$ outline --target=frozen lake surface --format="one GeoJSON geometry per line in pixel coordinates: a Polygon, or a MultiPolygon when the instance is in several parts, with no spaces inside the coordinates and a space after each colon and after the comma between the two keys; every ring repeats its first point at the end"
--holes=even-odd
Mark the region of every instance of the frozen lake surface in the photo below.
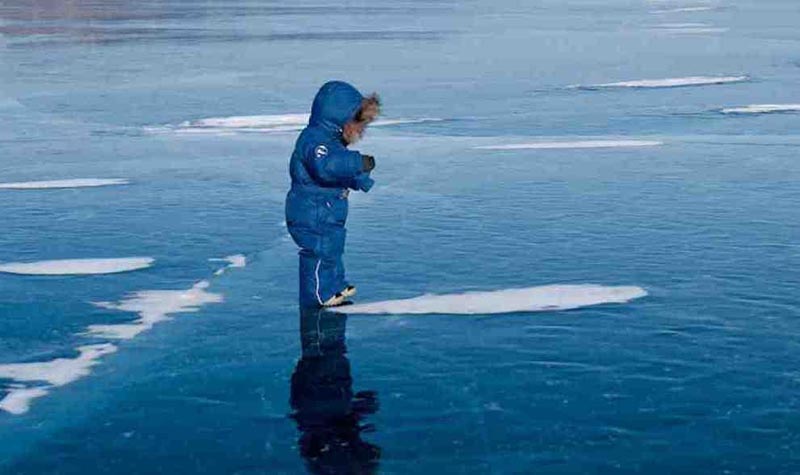
{"type": "Polygon", "coordinates": [[[799,472],[800,260],[797,224],[800,220],[800,8],[795,0],[585,0],[388,2],[127,1],[59,2],[0,1],[0,474],[108,474],[491,473],[795,474],[799,472]],[[344,79],[384,99],[385,115],[357,148],[377,156],[376,187],[368,194],[352,193],[346,263],[360,294],[351,312],[301,312],[296,305],[297,254],[283,224],[288,158],[317,88],[328,79],[344,79]]]}

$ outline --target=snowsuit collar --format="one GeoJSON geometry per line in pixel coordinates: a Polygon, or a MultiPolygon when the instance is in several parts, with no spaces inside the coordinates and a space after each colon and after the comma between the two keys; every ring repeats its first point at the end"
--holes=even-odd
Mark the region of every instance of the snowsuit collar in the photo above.
{"type": "Polygon", "coordinates": [[[364,97],[354,86],[342,81],[331,81],[324,84],[319,90],[314,99],[309,122],[309,126],[319,126],[338,136],[341,135],[344,125],[354,117],[360,107],[364,97]]]}

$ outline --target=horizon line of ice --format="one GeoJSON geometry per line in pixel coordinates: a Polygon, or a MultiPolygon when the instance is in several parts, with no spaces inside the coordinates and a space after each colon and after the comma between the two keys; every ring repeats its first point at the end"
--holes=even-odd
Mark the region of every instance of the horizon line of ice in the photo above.
{"type": "Polygon", "coordinates": [[[20,275],[41,275],[52,276],[75,275],[93,275],[110,274],[133,271],[151,267],[156,260],[150,257],[129,257],[127,258],[91,258],[37,261],[25,263],[18,262],[14,263],[0,263],[0,273],[4,273],[20,275]]]}
{"type": "Polygon", "coordinates": [[[126,179],[109,179],[87,178],[81,178],[79,179],[51,180],[43,181],[16,182],[10,183],[0,183],[0,189],[19,190],[61,189],[84,188],[89,188],[119,185],[126,185],[131,183],[126,179]]]}
{"type": "Polygon", "coordinates": [[[460,315],[493,314],[566,310],[611,303],[625,303],[648,295],[647,291],[637,286],[607,286],[591,284],[576,284],[572,285],[551,285],[483,292],[472,292],[442,295],[426,294],[413,298],[352,305],[335,309],[336,312],[351,314],[437,314],[460,315]]]}
{"type": "Polygon", "coordinates": [[[591,89],[616,88],[659,88],[682,87],[717,85],[735,83],[749,81],[749,76],[744,75],[740,76],[721,76],[717,77],[711,76],[693,76],[674,78],[636,80],[606,83],[587,86],[570,86],[573,88],[587,88],[591,89]]]}
{"type": "Polygon", "coordinates": [[[512,144],[490,145],[473,147],[476,149],[487,150],[545,150],[568,149],[614,148],[639,147],[659,146],[664,144],[660,141],[644,140],[586,140],[582,141],[566,141],[536,142],[512,144]]]}
{"type": "Polygon", "coordinates": [[[788,112],[800,112],[800,103],[798,104],[756,104],[739,107],[725,108],[721,110],[722,113],[727,114],[762,114],[788,112]]]}

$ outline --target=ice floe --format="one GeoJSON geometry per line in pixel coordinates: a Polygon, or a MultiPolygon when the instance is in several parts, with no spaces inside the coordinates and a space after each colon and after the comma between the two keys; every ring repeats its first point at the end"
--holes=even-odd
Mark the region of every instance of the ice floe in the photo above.
{"type": "Polygon", "coordinates": [[[26,275],[87,275],[119,273],[142,269],[149,267],[153,264],[154,259],[149,257],[132,257],[128,258],[90,259],[75,259],[42,261],[25,263],[0,263],[0,273],[6,273],[26,275]]]}
{"type": "Polygon", "coordinates": [[[579,149],[602,148],[646,147],[663,145],[663,142],[650,140],[583,140],[579,141],[548,141],[508,144],[477,146],[476,149],[489,150],[520,150],[533,149],[537,150],[560,149],[579,149]]]}
{"type": "Polygon", "coordinates": [[[336,311],[351,314],[496,314],[518,312],[531,312],[565,310],[610,303],[624,303],[648,295],[644,289],[634,286],[608,286],[588,284],[576,285],[552,285],[484,292],[470,292],[458,294],[440,295],[428,294],[413,298],[352,305],[340,308],[336,311]]]}
{"type": "Polygon", "coordinates": [[[61,189],[80,188],[87,188],[130,184],[127,179],[109,179],[83,178],[81,179],[53,180],[47,181],[35,181],[7,183],[0,183],[0,189],[21,190],[61,189]]]}
{"type": "Polygon", "coordinates": [[[599,84],[587,86],[570,86],[574,88],[598,89],[609,88],[661,88],[682,87],[716,85],[743,82],[750,80],[749,76],[690,76],[686,77],[657,79],[648,79],[616,82],[599,84]]]}
{"type": "Polygon", "coordinates": [[[800,104],[756,104],[740,107],[725,108],[720,111],[725,114],[764,114],[775,113],[796,112],[800,112],[800,104]]]}

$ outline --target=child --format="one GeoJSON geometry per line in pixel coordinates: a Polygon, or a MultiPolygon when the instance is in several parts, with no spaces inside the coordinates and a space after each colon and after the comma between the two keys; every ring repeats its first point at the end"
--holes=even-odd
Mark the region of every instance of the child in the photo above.
{"type": "Polygon", "coordinates": [[[308,125],[298,137],[290,162],[291,187],[286,199],[286,223],[292,238],[299,247],[299,298],[301,306],[333,307],[344,304],[345,300],[356,293],[356,288],[346,281],[342,259],[346,234],[345,225],[348,212],[348,190],[369,191],[375,182],[369,176],[375,165],[374,157],[348,150],[347,146],[359,140],[370,122],[378,116],[381,103],[375,93],[366,98],[350,84],[333,80],[323,85],[315,96],[308,125]]]}

